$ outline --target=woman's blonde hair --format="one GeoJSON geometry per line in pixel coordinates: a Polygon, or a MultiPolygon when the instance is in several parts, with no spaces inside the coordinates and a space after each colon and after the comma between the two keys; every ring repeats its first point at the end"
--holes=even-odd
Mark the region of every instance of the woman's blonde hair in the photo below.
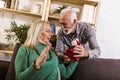
{"type": "Polygon", "coordinates": [[[31,49],[36,49],[38,41],[38,37],[40,36],[43,37],[41,34],[41,32],[45,30],[45,28],[50,24],[48,22],[44,21],[35,21],[35,23],[34,21],[28,31],[26,40],[24,44],[26,46],[31,49]]]}

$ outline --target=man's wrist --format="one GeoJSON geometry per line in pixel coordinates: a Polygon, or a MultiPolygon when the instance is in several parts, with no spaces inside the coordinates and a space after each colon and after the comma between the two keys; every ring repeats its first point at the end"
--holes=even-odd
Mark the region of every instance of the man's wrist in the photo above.
{"type": "Polygon", "coordinates": [[[85,52],[85,53],[84,57],[88,57],[89,59],[89,53],[86,49],[85,52]]]}

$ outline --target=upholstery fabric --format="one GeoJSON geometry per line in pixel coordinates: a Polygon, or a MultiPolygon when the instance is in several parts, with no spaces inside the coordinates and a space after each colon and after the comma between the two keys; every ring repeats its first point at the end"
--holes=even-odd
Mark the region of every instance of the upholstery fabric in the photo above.
{"type": "Polygon", "coordinates": [[[8,68],[8,67],[10,63],[11,62],[7,61],[0,60],[0,80],[5,80],[5,76],[7,72],[8,68]]]}
{"type": "Polygon", "coordinates": [[[17,52],[20,46],[20,43],[17,43],[15,46],[13,55],[8,69],[5,80],[15,80],[15,72],[14,63],[17,52]]]}
{"type": "Polygon", "coordinates": [[[106,59],[99,58],[95,59],[91,59],[80,61],[75,71],[72,76],[71,76],[69,80],[120,80],[120,59],[106,59]]]}

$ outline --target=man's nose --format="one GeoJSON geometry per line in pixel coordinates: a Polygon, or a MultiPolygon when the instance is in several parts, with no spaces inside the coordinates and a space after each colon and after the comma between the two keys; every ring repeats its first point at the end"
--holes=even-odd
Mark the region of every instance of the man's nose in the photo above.
{"type": "Polygon", "coordinates": [[[66,27],[62,26],[61,25],[61,29],[64,29],[66,27]]]}
{"type": "Polygon", "coordinates": [[[61,29],[64,29],[64,26],[62,24],[60,25],[61,29]]]}

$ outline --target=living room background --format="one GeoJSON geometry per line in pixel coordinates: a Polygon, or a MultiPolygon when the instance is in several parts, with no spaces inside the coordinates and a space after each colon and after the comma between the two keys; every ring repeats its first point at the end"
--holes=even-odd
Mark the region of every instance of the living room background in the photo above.
{"type": "MultiPolygon", "coordinates": [[[[101,49],[101,53],[100,57],[103,58],[120,58],[120,35],[119,37],[120,31],[119,31],[120,29],[120,24],[119,20],[120,16],[120,11],[118,10],[120,7],[119,2],[120,4],[120,1],[118,0],[99,0],[101,1],[100,10],[98,23],[96,35],[97,36],[98,44],[99,44],[101,49]]],[[[8,13],[4,13],[4,15],[1,11],[0,14],[0,42],[6,42],[4,43],[8,42],[4,39],[5,36],[4,29],[9,28],[10,22],[10,21],[14,21],[14,19],[17,23],[18,24],[28,24],[33,23],[31,22],[35,19],[33,17],[29,17],[22,15],[12,15],[8,13]]]]}

